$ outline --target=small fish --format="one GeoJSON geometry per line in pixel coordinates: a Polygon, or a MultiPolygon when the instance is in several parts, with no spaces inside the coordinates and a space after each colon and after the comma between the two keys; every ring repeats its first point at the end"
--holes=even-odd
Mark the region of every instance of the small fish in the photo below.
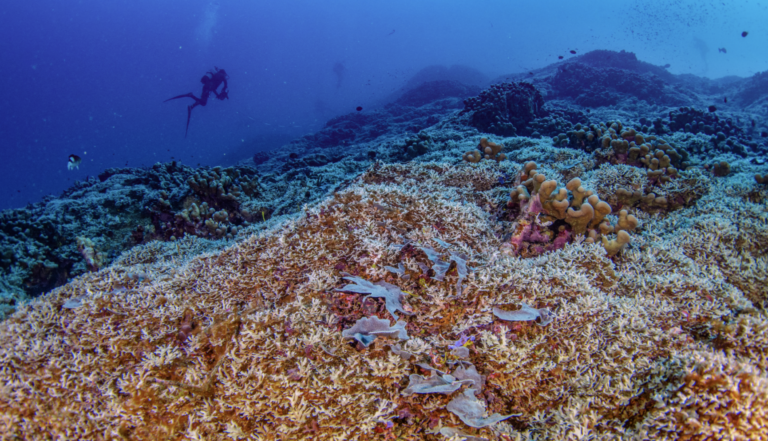
{"type": "Polygon", "coordinates": [[[723,100],[724,103],[727,103],[728,101],[727,97],[724,97],[723,100]]]}
{"type": "Polygon", "coordinates": [[[672,66],[670,65],[672,64],[667,63],[669,64],[666,64],[662,67],[666,69],[667,69],[672,66]]]}
{"type": "Polygon", "coordinates": [[[358,106],[357,108],[356,106],[356,109],[358,112],[363,110],[363,107],[362,106],[358,106]]]}
{"type": "Polygon", "coordinates": [[[557,58],[562,60],[564,57],[562,56],[557,56],[559,57],[557,58]]]}
{"type": "Polygon", "coordinates": [[[717,110],[716,106],[712,105],[711,104],[708,108],[709,112],[715,112],[717,110]]]}
{"type": "Polygon", "coordinates": [[[576,50],[570,50],[569,52],[572,54],[576,54],[576,50]]]}
{"type": "Polygon", "coordinates": [[[742,37],[746,37],[748,34],[748,32],[747,31],[743,31],[741,34],[742,37]]]}
{"type": "Polygon", "coordinates": [[[721,53],[727,53],[727,52],[726,48],[718,48],[718,51],[721,53]]]}
{"type": "Polygon", "coordinates": [[[82,159],[78,156],[74,154],[70,154],[72,155],[69,155],[67,167],[69,171],[70,170],[79,169],[79,166],[82,161],[82,159]]]}

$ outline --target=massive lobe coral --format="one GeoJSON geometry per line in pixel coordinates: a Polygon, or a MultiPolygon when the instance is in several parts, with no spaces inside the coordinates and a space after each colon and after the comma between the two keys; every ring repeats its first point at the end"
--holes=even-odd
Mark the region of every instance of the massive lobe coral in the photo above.
{"type": "Polygon", "coordinates": [[[535,119],[545,115],[543,108],[544,100],[539,90],[529,83],[519,82],[517,83],[503,83],[494,85],[480,93],[478,97],[468,99],[464,101],[465,106],[459,115],[469,115],[469,124],[482,132],[490,133],[502,136],[530,135],[529,123],[535,119]]]}

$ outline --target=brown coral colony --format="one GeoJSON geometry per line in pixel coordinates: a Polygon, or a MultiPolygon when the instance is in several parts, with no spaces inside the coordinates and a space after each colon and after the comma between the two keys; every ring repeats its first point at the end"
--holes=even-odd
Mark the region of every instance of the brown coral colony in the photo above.
{"type": "Polygon", "coordinates": [[[609,256],[615,255],[631,240],[628,233],[638,226],[638,218],[621,209],[618,225],[614,226],[604,219],[612,212],[611,207],[592,192],[584,189],[579,178],[574,178],[557,191],[558,183],[553,180],[547,180],[544,175],[536,171],[537,166],[535,162],[527,162],[520,174],[518,186],[511,191],[508,205],[514,218],[515,229],[510,241],[512,253],[529,257],[561,248],[576,235],[586,235],[586,243],[592,243],[601,240],[609,256]],[[618,233],[617,239],[608,239],[611,233],[618,233]]]}

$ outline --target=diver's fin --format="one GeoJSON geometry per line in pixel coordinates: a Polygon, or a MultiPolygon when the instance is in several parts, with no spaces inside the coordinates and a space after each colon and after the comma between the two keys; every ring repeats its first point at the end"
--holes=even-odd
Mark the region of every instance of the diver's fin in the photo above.
{"type": "Polygon", "coordinates": [[[188,117],[187,121],[185,134],[185,138],[187,137],[189,124],[191,117],[192,106],[188,106],[188,117]]]}
{"type": "Polygon", "coordinates": [[[163,101],[164,102],[165,102],[176,99],[187,97],[197,100],[197,99],[192,93],[188,93],[186,94],[185,94],[173,97],[163,101]]]}

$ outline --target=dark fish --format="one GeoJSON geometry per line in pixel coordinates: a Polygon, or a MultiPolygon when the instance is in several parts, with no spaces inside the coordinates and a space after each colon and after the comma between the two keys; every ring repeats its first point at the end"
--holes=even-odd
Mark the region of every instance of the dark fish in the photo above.
{"type": "Polygon", "coordinates": [[[743,31],[741,34],[742,37],[746,37],[748,34],[748,32],[747,31],[743,31]]]}
{"type": "Polygon", "coordinates": [[[727,103],[728,102],[727,97],[724,97],[723,99],[724,103],[727,103]]]}
{"type": "Polygon", "coordinates": [[[363,109],[363,107],[359,106],[357,107],[356,108],[357,111],[362,111],[363,109]]]}
{"type": "Polygon", "coordinates": [[[568,51],[572,54],[576,54],[576,52],[577,51],[573,50],[568,51]]]}
{"type": "Polygon", "coordinates": [[[565,57],[561,56],[558,56],[558,59],[562,59],[565,57]]]}
{"type": "Polygon", "coordinates": [[[718,51],[721,53],[727,53],[727,52],[726,48],[718,48],[718,51]]]}
{"type": "Polygon", "coordinates": [[[709,112],[715,112],[717,110],[716,106],[712,105],[711,104],[708,108],[709,112]]]}
{"type": "Polygon", "coordinates": [[[72,155],[69,155],[68,162],[67,166],[68,170],[79,169],[79,166],[82,161],[82,159],[78,156],[74,154],[70,154],[72,155]]]}
{"type": "Polygon", "coordinates": [[[666,64],[662,67],[666,69],[672,66],[671,65],[671,64],[667,63],[669,64],[666,64]]]}

